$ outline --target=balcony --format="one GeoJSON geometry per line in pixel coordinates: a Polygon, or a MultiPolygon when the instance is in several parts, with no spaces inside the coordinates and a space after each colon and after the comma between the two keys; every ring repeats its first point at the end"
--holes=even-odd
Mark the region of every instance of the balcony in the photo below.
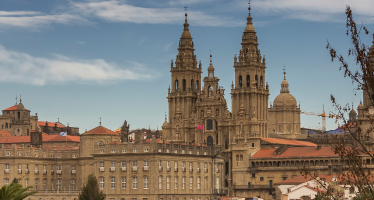
{"type": "Polygon", "coordinates": [[[132,167],[132,171],[134,172],[137,171],[137,167],[132,167]]]}
{"type": "Polygon", "coordinates": [[[220,173],[220,171],[217,167],[216,172],[216,173],[220,173]]]}
{"type": "Polygon", "coordinates": [[[103,167],[99,167],[99,171],[102,172],[106,171],[105,170],[105,168],[103,167]]]}
{"type": "Polygon", "coordinates": [[[123,172],[127,171],[127,168],[126,167],[122,167],[121,170],[123,172]]]}
{"type": "Polygon", "coordinates": [[[71,174],[74,175],[76,174],[76,170],[71,170],[71,174]]]}
{"type": "Polygon", "coordinates": [[[9,169],[4,169],[4,172],[5,174],[9,174],[9,169]]]}
{"type": "Polygon", "coordinates": [[[197,172],[200,173],[200,168],[197,168],[197,172]]]}
{"type": "Polygon", "coordinates": [[[149,166],[144,166],[143,169],[143,171],[148,171],[149,170],[149,166]]]}
{"type": "Polygon", "coordinates": [[[203,170],[205,171],[203,172],[208,173],[208,169],[207,168],[203,170]]]}
{"type": "Polygon", "coordinates": [[[163,171],[163,167],[161,166],[159,166],[159,171],[163,171]]]}
{"type": "Polygon", "coordinates": [[[62,170],[56,170],[56,174],[59,175],[61,175],[62,174],[62,170]]]}
{"type": "Polygon", "coordinates": [[[178,172],[178,168],[174,168],[174,172],[178,172]]]}
{"type": "Polygon", "coordinates": [[[29,174],[29,169],[25,169],[25,174],[29,174]]]}
{"type": "Polygon", "coordinates": [[[51,175],[55,174],[54,173],[54,170],[51,170],[51,175]]]}
{"type": "Polygon", "coordinates": [[[39,174],[39,171],[37,170],[35,170],[35,174],[39,174]]]}
{"type": "Polygon", "coordinates": [[[47,174],[47,170],[43,170],[43,174],[46,175],[47,174]]]}
{"type": "Polygon", "coordinates": [[[189,172],[193,172],[193,168],[191,168],[190,167],[189,172]]]}
{"type": "Polygon", "coordinates": [[[170,167],[167,167],[167,172],[168,172],[172,169],[170,167]]]}
{"type": "Polygon", "coordinates": [[[18,169],[18,174],[22,174],[22,169],[18,169]]]}
{"type": "Polygon", "coordinates": [[[110,170],[111,172],[115,172],[115,167],[110,167],[110,170]]]}
{"type": "Polygon", "coordinates": [[[185,172],[186,172],[186,168],[182,168],[182,171],[185,172]]]}

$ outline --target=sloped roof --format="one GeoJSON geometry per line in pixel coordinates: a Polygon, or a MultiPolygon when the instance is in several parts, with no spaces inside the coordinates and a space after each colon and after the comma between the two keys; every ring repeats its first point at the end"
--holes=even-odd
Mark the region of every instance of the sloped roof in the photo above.
{"type": "MultiPolygon", "coordinates": [[[[300,184],[311,180],[314,179],[313,177],[309,175],[307,176],[301,176],[303,175],[292,178],[279,182],[275,183],[277,185],[298,185],[300,184]]],[[[330,180],[331,182],[332,177],[337,175],[322,175],[322,174],[318,176],[322,179],[324,179],[329,182],[330,180]]]]}
{"type": "Polygon", "coordinates": [[[283,139],[273,138],[262,138],[261,140],[274,144],[283,144],[297,146],[308,146],[313,147],[311,146],[316,146],[318,145],[310,142],[294,140],[283,139]]]}
{"type": "MultiPolygon", "coordinates": [[[[5,111],[13,111],[17,110],[18,105],[14,105],[4,110],[5,111]]],[[[28,110],[24,108],[24,110],[30,111],[28,110]]]]}
{"type": "Polygon", "coordinates": [[[58,128],[62,128],[67,127],[62,124],[58,122],[52,122],[42,121],[38,121],[38,125],[41,126],[46,126],[47,122],[48,123],[48,127],[55,127],[56,124],[58,128]]]}
{"type": "Polygon", "coordinates": [[[102,126],[99,126],[83,133],[83,135],[119,135],[119,134],[102,126]]]}
{"type": "Polygon", "coordinates": [[[11,132],[10,132],[6,130],[0,130],[0,139],[11,136],[11,132]]]}
{"type": "Polygon", "coordinates": [[[314,157],[331,156],[335,156],[337,157],[338,155],[334,153],[331,147],[323,147],[319,150],[318,151],[316,147],[290,147],[285,150],[282,154],[278,155],[273,155],[276,150],[276,148],[270,149],[261,149],[250,158],[268,158],[272,157],[272,158],[293,157],[314,157]]]}
{"type": "MultiPolygon", "coordinates": [[[[75,136],[67,135],[69,136],[51,135],[42,135],[42,140],[43,144],[45,142],[80,142],[80,138],[79,136],[75,136]]],[[[10,136],[0,140],[0,144],[9,144],[26,143],[30,143],[30,136],[10,136]]]]}

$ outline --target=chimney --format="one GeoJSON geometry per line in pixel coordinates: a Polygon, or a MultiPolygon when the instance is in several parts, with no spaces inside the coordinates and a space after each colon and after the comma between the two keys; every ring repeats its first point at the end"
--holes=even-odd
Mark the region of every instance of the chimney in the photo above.
{"type": "Polygon", "coordinates": [[[321,150],[321,145],[319,143],[317,146],[317,150],[321,150]]]}

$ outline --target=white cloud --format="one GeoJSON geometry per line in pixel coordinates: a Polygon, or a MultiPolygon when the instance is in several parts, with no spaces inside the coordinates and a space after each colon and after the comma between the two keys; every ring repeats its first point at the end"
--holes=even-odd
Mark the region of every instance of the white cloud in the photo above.
{"type": "Polygon", "coordinates": [[[84,22],[87,23],[87,20],[79,16],[65,13],[53,15],[46,15],[39,12],[27,11],[0,11],[0,28],[28,28],[34,30],[40,29],[42,27],[54,23],[65,24],[80,23],[84,22]]]}
{"type": "Polygon", "coordinates": [[[102,59],[88,60],[79,60],[60,55],[54,55],[54,58],[44,58],[36,57],[23,53],[8,50],[0,45],[0,82],[12,82],[35,85],[55,84],[67,82],[90,83],[108,83],[121,80],[127,80],[150,79],[155,76],[144,72],[144,66],[138,63],[130,63],[133,69],[125,69],[121,68],[114,63],[110,63],[102,59]],[[139,69],[143,73],[138,73],[139,69]]]}
{"type": "MultiPolygon", "coordinates": [[[[168,8],[152,8],[138,7],[127,4],[124,2],[113,0],[110,1],[98,2],[76,3],[72,2],[72,5],[78,13],[82,13],[88,16],[92,16],[111,22],[124,22],[139,23],[162,24],[179,24],[183,22],[184,16],[184,9],[168,8]]],[[[198,11],[189,11],[189,21],[195,25],[200,26],[243,26],[243,21],[238,21],[230,17],[208,15],[202,12],[198,11]]]]}
{"type": "Polygon", "coordinates": [[[142,39],[139,43],[140,47],[143,43],[144,42],[148,39],[142,39]]]}
{"type": "Polygon", "coordinates": [[[174,42],[171,42],[165,46],[164,51],[167,51],[173,43],[174,42]]]}
{"type": "MultiPolygon", "coordinates": [[[[257,0],[252,2],[253,8],[258,11],[279,15],[283,15],[284,18],[300,19],[310,21],[345,21],[341,17],[342,13],[344,15],[345,10],[347,5],[349,5],[353,11],[354,15],[359,19],[367,20],[367,24],[373,22],[373,15],[372,8],[374,8],[374,1],[370,0],[312,0],[314,1],[306,0],[257,0]]],[[[244,7],[244,2],[240,4],[244,7]]]]}

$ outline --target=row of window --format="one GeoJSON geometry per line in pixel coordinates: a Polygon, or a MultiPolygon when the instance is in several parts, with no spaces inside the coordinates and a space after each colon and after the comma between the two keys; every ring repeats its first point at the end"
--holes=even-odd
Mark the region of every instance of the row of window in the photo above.
{"type": "MultiPolygon", "coordinates": [[[[39,179],[34,179],[34,189],[38,190],[42,189],[43,190],[47,190],[47,179],[42,179],[42,188],[39,188],[39,179]]],[[[56,179],[56,189],[58,190],[62,190],[62,179],[56,179]]],[[[76,181],[75,179],[71,179],[71,184],[69,189],[74,190],[76,190],[76,181]]],[[[27,187],[29,186],[29,179],[25,179],[24,186],[27,187]]],[[[54,190],[53,186],[54,180],[55,179],[51,179],[50,184],[51,188],[49,189],[54,190]]],[[[5,185],[9,184],[9,178],[5,178],[5,185]]],[[[21,184],[21,179],[17,179],[19,184],[20,182],[21,184]]]]}
{"type": "MultiPolygon", "coordinates": [[[[5,152],[5,156],[10,156],[10,152],[5,152]]],[[[61,156],[62,155],[58,154],[57,153],[56,158],[61,158],[61,156]]],[[[29,153],[24,153],[24,156],[27,157],[29,156],[29,153]]],[[[22,153],[18,152],[20,153],[17,153],[17,156],[22,156],[22,153]]],[[[51,154],[50,157],[53,158],[56,156],[53,154],[51,154]]],[[[74,154],[73,153],[72,158],[76,158],[76,154],[74,154]]],[[[37,157],[38,157],[38,153],[34,153],[34,156],[37,157]]],[[[46,154],[43,154],[42,157],[46,157],[46,154]]]]}
{"type": "MultiPolygon", "coordinates": [[[[132,171],[137,171],[138,163],[138,161],[132,161],[132,171]]],[[[122,161],[121,164],[121,169],[122,171],[126,171],[127,169],[127,163],[126,161],[122,161]]],[[[149,162],[147,161],[143,161],[143,170],[148,171],[149,169],[149,162]]],[[[103,161],[101,161],[99,165],[99,171],[105,171],[105,162],[103,161]]],[[[111,161],[110,167],[110,171],[115,171],[116,167],[116,161],[111,161]]],[[[171,167],[171,163],[170,161],[166,161],[167,172],[168,171],[170,171],[171,167]]],[[[208,163],[205,162],[204,165],[204,172],[208,173],[208,163]]],[[[174,164],[174,171],[178,171],[178,161],[175,161],[174,164]]],[[[193,170],[193,162],[189,162],[189,171],[192,172],[193,170]]],[[[182,171],[186,171],[186,162],[183,161],[182,164],[182,171]]],[[[159,171],[161,171],[163,170],[162,161],[159,161],[159,171]]],[[[200,162],[198,162],[196,163],[197,167],[197,172],[200,172],[200,162]]]]}
{"type": "MultiPolygon", "coordinates": [[[[182,81],[183,86],[182,84],[182,87],[183,91],[186,91],[186,81],[184,78],[182,81]]],[[[179,88],[178,86],[179,86],[178,82],[179,84],[178,80],[175,80],[175,85],[174,89],[175,87],[175,92],[177,92],[179,88]]],[[[197,79],[195,87],[196,91],[199,87],[199,82],[197,79]]],[[[193,89],[194,81],[192,78],[191,81],[190,87],[193,89]]]]}
{"type": "MultiPolygon", "coordinates": [[[[62,174],[62,166],[60,165],[56,165],[56,174],[62,174]]],[[[10,170],[9,165],[7,162],[5,165],[4,173],[6,174],[10,173],[10,170]]],[[[35,174],[39,174],[39,165],[37,164],[34,165],[34,170],[35,174]]],[[[18,164],[18,168],[17,170],[18,174],[22,174],[22,164],[18,164]]],[[[76,173],[76,165],[71,165],[71,173],[74,174],[76,173]]],[[[24,164],[26,174],[29,173],[29,164],[24,164]]],[[[43,165],[43,174],[47,174],[47,165],[43,165]]],[[[51,165],[51,174],[55,173],[54,172],[54,167],[55,166],[51,165]]]]}
{"type": "MultiPolygon", "coordinates": [[[[138,151],[139,150],[135,148],[133,149],[132,150],[133,153],[137,153],[138,151]]],[[[115,153],[117,152],[116,149],[111,149],[111,153],[115,153]]],[[[121,149],[122,153],[127,153],[127,150],[125,149],[121,149]]],[[[102,149],[100,151],[101,154],[104,154],[106,150],[102,149]]],[[[170,153],[170,151],[171,150],[167,149],[166,148],[165,153],[170,153]]],[[[174,148],[173,153],[178,153],[178,151],[179,150],[175,149],[174,148]]],[[[145,148],[144,151],[145,152],[149,152],[149,148],[145,148]]],[[[186,152],[185,150],[181,150],[181,154],[185,154],[186,152]]],[[[158,149],[158,152],[163,152],[162,149],[158,149]]],[[[200,155],[200,152],[198,151],[195,153],[198,155],[200,155]]],[[[192,154],[192,153],[191,149],[188,153],[188,154],[192,154]]],[[[203,155],[207,155],[207,151],[206,153],[205,151],[203,155]]],[[[208,130],[210,130],[209,128],[208,130]]]]}
{"type": "MultiPolygon", "coordinates": [[[[145,189],[149,189],[149,177],[144,175],[143,180],[143,188],[145,189]]],[[[132,189],[138,189],[138,177],[134,176],[136,177],[132,177],[132,189]]],[[[116,186],[116,177],[112,176],[114,177],[110,177],[110,188],[115,190],[116,186]]],[[[126,189],[127,187],[127,177],[121,177],[121,189],[126,189]]],[[[105,182],[105,177],[99,177],[99,183],[100,189],[104,190],[105,182]]],[[[171,177],[167,175],[166,180],[166,189],[170,189],[171,183],[171,177]]],[[[186,178],[185,176],[181,178],[181,189],[186,189],[186,178]]],[[[196,177],[196,189],[201,189],[201,177],[196,177]]],[[[162,190],[163,180],[163,176],[159,176],[158,179],[158,188],[162,190]]],[[[193,176],[189,177],[189,189],[193,189],[193,178],[194,180],[193,176]]],[[[174,177],[174,189],[178,189],[178,177],[174,177]]],[[[208,183],[208,177],[205,177],[205,183],[208,183]]],[[[217,183],[219,183],[219,179],[217,176],[217,183]]]]}
{"type": "MultiPolygon", "coordinates": [[[[249,87],[250,87],[250,77],[248,74],[246,77],[246,86],[249,87]]],[[[243,85],[243,80],[241,79],[243,79],[241,75],[239,77],[239,87],[242,87],[243,85]]],[[[260,76],[260,87],[264,86],[263,85],[263,78],[264,77],[260,76]]],[[[255,82],[257,88],[258,86],[258,77],[259,76],[255,75],[255,82]]]]}

